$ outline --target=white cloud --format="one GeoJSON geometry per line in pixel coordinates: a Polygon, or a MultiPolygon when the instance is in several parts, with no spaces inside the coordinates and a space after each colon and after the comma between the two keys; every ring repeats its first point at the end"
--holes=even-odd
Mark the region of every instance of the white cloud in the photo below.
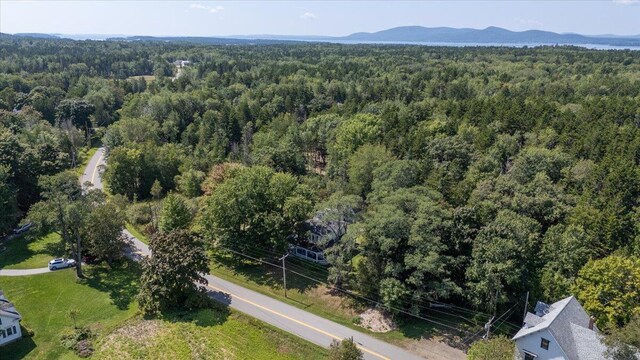
{"type": "Polygon", "coordinates": [[[625,5],[640,5],[640,0],[613,0],[613,2],[618,4],[625,5]]]}
{"type": "Polygon", "coordinates": [[[304,20],[309,20],[316,19],[317,17],[316,15],[310,12],[306,12],[299,17],[304,20]]]}
{"type": "Polygon", "coordinates": [[[190,9],[203,10],[207,11],[210,13],[219,13],[223,11],[225,7],[221,6],[214,6],[210,7],[200,4],[194,3],[189,6],[190,9]]]}

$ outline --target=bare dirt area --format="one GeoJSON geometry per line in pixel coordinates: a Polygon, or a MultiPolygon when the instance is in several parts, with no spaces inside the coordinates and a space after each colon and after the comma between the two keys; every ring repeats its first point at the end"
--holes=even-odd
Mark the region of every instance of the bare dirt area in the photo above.
{"type": "Polygon", "coordinates": [[[417,340],[404,341],[402,345],[404,348],[426,359],[433,360],[462,360],[468,358],[462,350],[452,347],[445,342],[445,339],[436,336],[428,339],[424,338],[417,340]]]}
{"type": "Polygon", "coordinates": [[[396,324],[393,321],[390,316],[381,311],[377,309],[368,309],[360,314],[359,317],[360,321],[358,325],[363,327],[369,330],[369,331],[381,333],[388,332],[397,328],[396,324]]]}

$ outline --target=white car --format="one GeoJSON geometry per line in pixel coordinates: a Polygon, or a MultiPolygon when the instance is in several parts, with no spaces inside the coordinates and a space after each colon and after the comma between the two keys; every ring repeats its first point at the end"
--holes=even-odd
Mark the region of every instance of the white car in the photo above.
{"type": "Polygon", "coordinates": [[[72,267],[76,265],[76,261],[72,259],[58,258],[51,260],[48,265],[49,270],[54,270],[64,268],[72,267]]]}

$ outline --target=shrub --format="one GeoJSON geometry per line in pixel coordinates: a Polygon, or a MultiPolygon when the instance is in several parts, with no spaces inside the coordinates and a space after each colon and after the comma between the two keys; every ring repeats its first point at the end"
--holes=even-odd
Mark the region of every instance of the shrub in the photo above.
{"type": "Polygon", "coordinates": [[[64,347],[68,349],[72,350],[79,356],[85,358],[91,356],[94,350],[92,345],[93,333],[89,328],[85,327],[76,328],[63,333],[61,336],[61,342],[64,347]]]}

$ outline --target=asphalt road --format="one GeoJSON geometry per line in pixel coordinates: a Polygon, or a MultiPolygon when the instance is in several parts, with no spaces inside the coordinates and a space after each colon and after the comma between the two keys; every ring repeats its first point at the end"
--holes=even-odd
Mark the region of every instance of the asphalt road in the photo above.
{"type": "MultiPolygon", "coordinates": [[[[400,348],[344,326],[320,317],[295,307],[211,275],[206,275],[211,297],[233,308],[323,347],[328,347],[334,339],[340,340],[352,337],[364,354],[365,359],[371,360],[388,359],[395,359],[410,360],[422,358],[400,348]]],[[[89,181],[98,189],[102,188],[99,171],[100,167],[104,164],[104,152],[102,148],[95,153],[90,161],[85,172],[82,177],[82,182],[89,181]]],[[[125,234],[133,241],[132,256],[137,257],[150,255],[150,250],[145,244],[131,235],[128,231],[124,230],[125,234]]]]}
{"type": "Polygon", "coordinates": [[[52,272],[46,267],[44,268],[30,269],[0,269],[0,276],[22,276],[33,275],[52,272]]]}

